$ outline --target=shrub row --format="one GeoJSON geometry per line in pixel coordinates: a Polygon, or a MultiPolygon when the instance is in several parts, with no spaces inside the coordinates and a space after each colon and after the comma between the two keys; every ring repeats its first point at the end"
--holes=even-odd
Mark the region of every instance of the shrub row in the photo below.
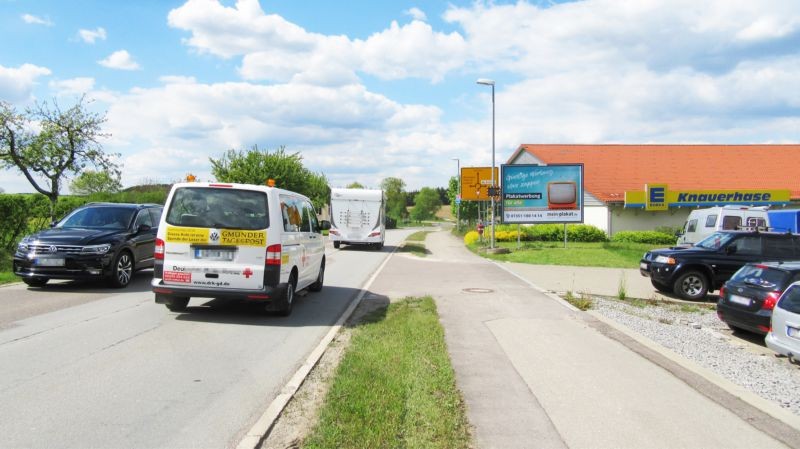
{"type": "Polygon", "coordinates": [[[661,244],[672,245],[676,243],[676,236],[665,233],[656,231],[620,231],[613,236],[612,241],[617,242],[642,243],[651,244],[661,244]]]}
{"type": "MultiPolygon", "coordinates": [[[[26,234],[37,231],[49,226],[50,218],[50,201],[42,194],[0,194],[0,249],[13,250],[18,241],[26,234]]],[[[72,210],[88,202],[143,203],[149,203],[164,204],[167,194],[167,190],[139,192],[127,191],[114,194],[104,193],[95,194],[88,196],[60,196],[56,204],[55,215],[57,220],[72,210]]]]}

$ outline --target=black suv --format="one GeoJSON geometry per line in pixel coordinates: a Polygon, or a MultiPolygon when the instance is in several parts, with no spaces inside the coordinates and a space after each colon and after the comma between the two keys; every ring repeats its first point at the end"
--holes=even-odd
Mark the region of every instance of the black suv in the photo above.
{"type": "Polygon", "coordinates": [[[13,261],[13,272],[30,286],[42,287],[51,279],[107,279],[114,287],[126,287],[130,282],[135,270],[153,266],[155,238],[163,206],[154,204],[90,203],[74,210],[51,228],[23,238],[18,245],[13,261]]]}
{"type": "Polygon", "coordinates": [[[800,235],[795,234],[751,231],[721,231],[713,234],[691,247],[652,250],[646,253],[640,262],[640,274],[651,278],[651,282],[657,290],[668,293],[674,293],[680,297],[689,300],[703,299],[708,292],[719,288],[740,268],[750,262],[796,260],[800,259],[800,235]]]}

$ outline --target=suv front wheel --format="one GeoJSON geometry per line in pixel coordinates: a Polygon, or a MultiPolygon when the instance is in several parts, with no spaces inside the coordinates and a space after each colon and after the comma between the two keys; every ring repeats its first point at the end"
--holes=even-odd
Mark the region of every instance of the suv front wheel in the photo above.
{"type": "Polygon", "coordinates": [[[684,299],[693,301],[703,299],[707,294],[709,286],[709,282],[705,275],[698,271],[690,270],[680,275],[676,280],[673,287],[674,289],[674,293],[684,299]]]}

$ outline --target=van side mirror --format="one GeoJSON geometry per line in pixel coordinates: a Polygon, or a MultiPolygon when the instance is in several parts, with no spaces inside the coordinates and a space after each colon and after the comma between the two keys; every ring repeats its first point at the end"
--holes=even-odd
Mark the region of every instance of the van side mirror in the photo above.
{"type": "Polygon", "coordinates": [[[57,221],[54,220],[50,222],[50,227],[53,228],[56,226],[57,222],[57,221]]]}
{"type": "Polygon", "coordinates": [[[137,232],[139,233],[143,233],[151,231],[152,227],[146,224],[142,224],[137,228],[137,232]]]}
{"type": "Polygon", "coordinates": [[[329,221],[325,220],[321,220],[319,224],[320,229],[323,230],[328,230],[331,228],[331,224],[329,221]]]}

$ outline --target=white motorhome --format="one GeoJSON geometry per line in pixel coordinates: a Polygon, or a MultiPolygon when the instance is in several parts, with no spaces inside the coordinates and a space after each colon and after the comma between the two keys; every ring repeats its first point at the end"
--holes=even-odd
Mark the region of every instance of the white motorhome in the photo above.
{"type": "Polygon", "coordinates": [[[769,228],[768,208],[763,206],[726,205],[708,208],[692,210],[689,215],[682,234],[678,238],[677,245],[692,245],[719,230],[756,229],[761,229],[765,230],[769,228]]]}
{"type": "Polygon", "coordinates": [[[346,189],[334,188],[331,193],[330,215],[331,225],[329,236],[335,248],[339,248],[341,244],[358,245],[368,245],[379,250],[383,247],[385,239],[385,198],[382,190],[362,189],[346,189]]]}
{"type": "Polygon", "coordinates": [[[171,311],[183,311],[192,297],[238,300],[263,303],[267,309],[287,316],[291,313],[296,290],[320,291],[323,285],[325,266],[325,250],[322,231],[331,227],[328,221],[319,221],[310,200],[301,194],[273,187],[243,184],[190,182],[175,184],[168,195],[158,230],[155,246],[155,263],[152,284],[156,303],[163,304],[171,311]]]}

